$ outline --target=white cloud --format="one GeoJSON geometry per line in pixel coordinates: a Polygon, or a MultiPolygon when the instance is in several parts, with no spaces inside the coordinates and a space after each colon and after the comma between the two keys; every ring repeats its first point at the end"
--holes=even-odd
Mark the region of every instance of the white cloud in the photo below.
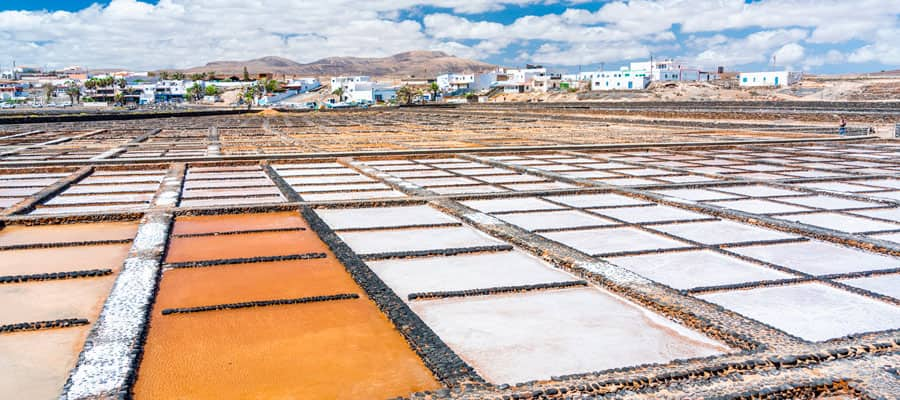
{"type": "Polygon", "coordinates": [[[797,43],[789,43],[776,50],[773,54],[774,61],[780,65],[792,66],[804,60],[805,52],[805,48],[797,43]]]}
{"type": "Polygon", "coordinates": [[[733,39],[711,46],[706,50],[697,55],[694,59],[703,66],[713,66],[722,65],[731,66],[762,62],[768,62],[771,58],[775,49],[781,49],[790,57],[797,57],[797,47],[802,58],[803,48],[795,43],[808,37],[808,32],[802,29],[783,29],[755,32],[741,39],[733,39]]]}
{"type": "Polygon", "coordinates": [[[222,59],[244,59],[275,55],[304,62],[335,55],[380,56],[416,49],[442,50],[465,57],[538,62],[560,66],[622,61],[654,54],[694,59],[708,66],[767,62],[774,53],[782,66],[788,62],[809,68],[844,62],[900,65],[900,0],[763,0],[747,4],[742,0],[623,0],[600,4],[579,0],[561,1],[571,7],[560,14],[524,15],[508,23],[493,22],[476,14],[504,9],[522,10],[521,5],[558,3],[554,0],[335,0],[318,2],[289,0],[161,0],[155,5],[132,0],[114,0],[106,7],[95,5],[76,12],[0,12],[0,59],[55,66],[77,64],[95,67],[167,68],[191,66],[222,59]],[[850,39],[864,43],[854,50],[845,49],[850,39]],[[678,44],[676,33],[691,36],[678,44]],[[737,29],[745,36],[734,38],[737,29]]]}

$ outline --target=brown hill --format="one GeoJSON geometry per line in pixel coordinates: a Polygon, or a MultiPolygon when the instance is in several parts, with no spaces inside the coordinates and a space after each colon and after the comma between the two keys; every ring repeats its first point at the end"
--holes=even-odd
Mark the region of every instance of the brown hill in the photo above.
{"type": "Polygon", "coordinates": [[[251,75],[262,73],[324,77],[346,75],[366,75],[376,77],[432,76],[446,72],[481,72],[493,69],[494,65],[478,61],[460,58],[436,51],[412,51],[381,58],[339,57],[329,57],[306,64],[302,64],[285,58],[272,56],[246,61],[219,61],[211,62],[201,67],[194,67],[182,71],[186,73],[214,72],[219,75],[241,75],[245,66],[251,75]]]}

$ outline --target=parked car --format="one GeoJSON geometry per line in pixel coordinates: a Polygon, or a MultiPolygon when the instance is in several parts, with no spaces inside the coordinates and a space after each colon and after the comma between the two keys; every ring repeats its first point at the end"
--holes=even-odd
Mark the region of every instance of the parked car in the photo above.
{"type": "Polygon", "coordinates": [[[2,103],[4,104],[0,105],[0,109],[13,109],[15,108],[15,104],[9,103],[2,103]]]}

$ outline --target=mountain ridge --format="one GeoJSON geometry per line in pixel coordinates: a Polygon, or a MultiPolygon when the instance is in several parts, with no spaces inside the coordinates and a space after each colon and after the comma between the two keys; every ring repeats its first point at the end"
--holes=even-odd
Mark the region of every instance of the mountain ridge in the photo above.
{"type": "Polygon", "coordinates": [[[392,77],[431,76],[447,72],[481,72],[493,69],[497,66],[479,61],[456,57],[440,51],[418,50],[400,53],[385,57],[351,57],[341,56],[324,58],[308,63],[300,63],[282,56],[268,56],[245,61],[223,60],[209,62],[205,65],[180,70],[189,74],[214,72],[219,75],[241,75],[245,66],[251,75],[266,74],[321,77],[349,75],[366,75],[374,77],[392,77]]]}

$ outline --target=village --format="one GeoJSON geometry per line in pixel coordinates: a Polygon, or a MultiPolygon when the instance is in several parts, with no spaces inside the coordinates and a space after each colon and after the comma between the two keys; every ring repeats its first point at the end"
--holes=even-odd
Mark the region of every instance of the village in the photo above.
{"type": "Polygon", "coordinates": [[[307,77],[244,69],[240,75],[223,75],[212,71],[188,74],[176,71],[157,71],[149,72],[115,71],[92,72],[84,67],[75,66],[54,70],[30,67],[15,67],[0,72],[0,101],[4,108],[60,108],[78,106],[93,108],[127,107],[131,108],[170,105],[196,104],[200,105],[277,107],[303,109],[362,107],[434,102],[461,103],[501,101],[504,95],[609,92],[638,92],[647,90],[652,83],[697,82],[727,82],[739,88],[783,88],[797,84],[802,79],[803,73],[784,70],[731,73],[720,66],[710,71],[673,59],[633,62],[616,70],[603,70],[573,73],[559,73],[540,65],[527,64],[522,68],[498,68],[487,71],[446,72],[430,76],[385,77],[357,76],[307,77]]]}

